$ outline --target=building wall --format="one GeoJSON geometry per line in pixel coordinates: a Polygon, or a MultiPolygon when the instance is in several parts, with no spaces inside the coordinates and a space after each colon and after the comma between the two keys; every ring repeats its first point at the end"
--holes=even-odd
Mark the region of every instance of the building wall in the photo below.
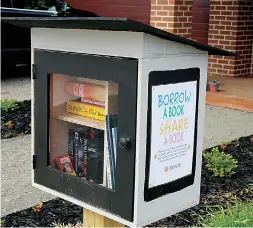
{"type": "Polygon", "coordinates": [[[150,9],[151,5],[150,0],[66,0],[67,3],[74,8],[93,12],[101,16],[114,17],[125,17],[139,21],[148,24],[150,23],[150,9]]]}
{"type": "Polygon", "coordinates": [[[219,76],[217,75],[240,76],[249,75],[252,71],[252,51],[253,29],[253,0],[87,0],[83,1],[79,0],[67,0],[68,4],[75,8],[87,10],[102,16],[117,17],[127,17],[173,33],[221,48],[239,53],[240,56],[235,57],[209,56],[209,75],[219,76]]]}
{"type": "Polygon", "coordinates": [[[218,75],[239,76],[249,75],[251,72],[253,29],[253,0],[151,0],[151,11],[150,24],[161,29],[189,38],[220,48],[240,53],[240,56],[235,57],[213,56],[209,56],[209,75],[218,76],[218,75]]]}
{"type": "Polygon", "coordinates": [[[191,38],[205,44],[208,44],[208,37],[209,21],[209,17],[210,1],[208,0],[195,0],[193,1],[192,14],[192,29],[191,38]]]}
{"type": "Polygon", "coordinates": [[[192,8],[193,0],[151,0],[150,25],[164,30],[170,32],[181,35],[188,38],[191,37],[192,23],[192,8]]]}
{"type": "Polygon", "coordinates": [[[245,76],[250,74],[251,68],[252,49],[253,31],[253,0],[210,0],[209,32],[208,43],[217,47],[236,52],[241,56],[234,57],[212,56],[209,57],[209,74],[214,76],[218,75],[237,76],[245,76]]]}

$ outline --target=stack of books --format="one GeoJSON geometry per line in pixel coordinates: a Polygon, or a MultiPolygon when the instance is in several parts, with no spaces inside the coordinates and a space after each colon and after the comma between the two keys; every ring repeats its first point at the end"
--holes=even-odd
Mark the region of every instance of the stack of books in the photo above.
{"type": "MultiPolygon", "coordinates": [[[[104,131],[97,129],[84,126],[80,128],[74,129],[69,129],[68,146],[68,155],[56,157],[55,162],[55,168],[63,172],[67,172],[68,173],[95,183],[98,184],[103,184],[104,157],[104,131]],[[64,169],[59,169],[59,160],[63,157],[69,162],[67,167],[71,167],[68,170],[64,169]]],[[[61,166],[64,167],[64,165],[61,166]]]]}
{"type": "Polygon", "coordinates": [[[94,84],[76,80],[76,81],[71,80],[64,83],[64,89],[65,93],[79,97],[76,99],[67,101],[66,106],[66,112],[98,120],[105,121],[106,130],[105,131],[85,126],[75,129],[69,129],[68,155],[57,157],[55,163],[59,170],[76,176],[98,184],[106,184],[107,187],[114,190],[116,183],[115,179],[117,146],[117,126],[118,114],[105,115],[105,86],[94,84]],[[57,165],[62,157],[69,163],[64,166],[69,168],[61,168],[57,165]],[[104,169],[106,169],[106,177],[103,177],[104,169]]]}
{"type": "Polygon", "coordinates": [[[70,113],[90,118],[98,120],[105,121],[105,88],[104,86],[80,81],[66,81],[64,84],[64,89],[65,93],[79,97],[78,99],[74,100],[67,101],[66,108],[67,112],[70,113]]]}

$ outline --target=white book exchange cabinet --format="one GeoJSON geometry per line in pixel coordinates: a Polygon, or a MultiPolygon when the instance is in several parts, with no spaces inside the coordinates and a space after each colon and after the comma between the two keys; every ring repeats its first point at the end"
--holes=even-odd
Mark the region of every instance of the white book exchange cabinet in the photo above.
{"type": "Polygon", "coordinates": [[[33,107],[32,124],[33,186],[129,226],[143,226],[199,204],[200,190],[206,87],[208,55],[235,55],[232,53],[202,44],[129,19],[121,18],[83,18],[51,17],[49,18],[2,18],[3,22],[31,28],[32,90],[32,101],[33,107]]]}

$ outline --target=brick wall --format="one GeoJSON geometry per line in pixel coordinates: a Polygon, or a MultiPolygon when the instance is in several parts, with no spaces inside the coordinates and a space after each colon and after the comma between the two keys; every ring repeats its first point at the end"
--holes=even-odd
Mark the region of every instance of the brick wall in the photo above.
{"type": "Polygon", "coordinates": [[[209,30],[208,43],[217,47],[237,52],[241,55],[237,57],[213,56],[209,56],[209,74],[214,76],[219,75],[236,76],[240,76],[249,75],[251,70],[251,61],[253,33],[253,0],[210,0],[209,30]]]}
{"type": "Polygon", "coordinates": [[[151,8],[150,25],[164,30],[170,32],[180,35],[181,35],[188,38],[191,37],[192,23],[192,8],[193,0],[151,0],[151,8]]]}
{"type": "Polygon", "coordinates": [[[193,2],[192,15],[192,29],[191,38],[199,42],[206,44],[208,44],[208,39],[209,19],[209,15],[210,1],[208,0],[194,0],[193,2]]]}

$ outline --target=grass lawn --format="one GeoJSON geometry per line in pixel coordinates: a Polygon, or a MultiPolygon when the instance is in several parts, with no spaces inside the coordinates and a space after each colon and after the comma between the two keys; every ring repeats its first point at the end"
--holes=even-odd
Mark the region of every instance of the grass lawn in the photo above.
{"type": "Polygon", "coordinates": [[[205,216],[203,219],[205,226],[210,227],[252,227],[253,225],[253,202],[249,202],[249,203],[242,204],[240,203],[236,203],[234,207],[230,207],[225,210],[222,210],[216,213],[209,216],[205,216]]]}

